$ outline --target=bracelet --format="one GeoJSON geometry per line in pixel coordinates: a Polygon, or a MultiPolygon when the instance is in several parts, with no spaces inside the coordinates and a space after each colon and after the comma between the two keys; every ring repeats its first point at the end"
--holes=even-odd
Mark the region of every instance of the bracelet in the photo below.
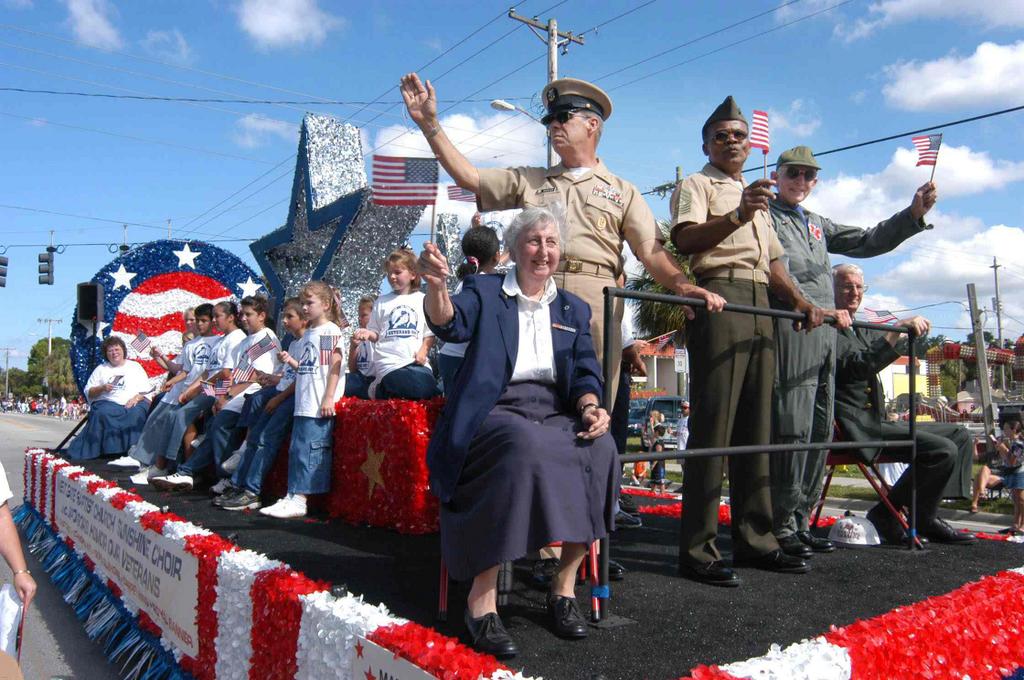
{"type": "Polygon", "coordinates": [[[429,140],[436,136],[440,133],[441,129],[438,124],[434,124],[431,129],[423,133],[425,138],[429,140]]]}
{"type": "Polygon", "coordinates": [[[589,408],[597,408],[599,404],[592,402],[583,405],[580,410],[580,415],[584,415],[589,408]]]}
{"type": "Polygon", "coordinates": [[[14,571],[11,576],[16,576],[20,574],[26,574],[31,575],[31,574],[30,570],[26,568],[27,569],[22,569],[14,571]]]}

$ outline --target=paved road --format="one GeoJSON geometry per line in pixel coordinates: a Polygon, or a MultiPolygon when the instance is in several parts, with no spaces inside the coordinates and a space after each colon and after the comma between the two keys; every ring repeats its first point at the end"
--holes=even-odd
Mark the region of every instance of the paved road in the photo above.
{"type": "MultiPolygon", "coordinates": [[[[80,623],[35,559],[27,554],[29,566],[40,588],[26,619],[22,661],[24,678],[34,680],[116,680],[119,676],[103,655],[100,647],[87,638],[80,623]]],[[[23,494],[23,450],[29,446],[54,446],[74,425],[41,415],[0,415],[0,458],[15,497],[9,502],[13,509],[20,505],[23,494]]],[[[0,559],[0,583],[11,581],[10,571],[5,562],[0,559]]]]}

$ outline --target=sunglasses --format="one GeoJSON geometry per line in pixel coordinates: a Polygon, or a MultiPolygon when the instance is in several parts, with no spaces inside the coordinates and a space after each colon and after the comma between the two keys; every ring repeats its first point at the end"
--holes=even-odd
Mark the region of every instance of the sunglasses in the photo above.
{"type": "Polygon", "coordinates": [[[796,179],[802,175],[808,181],[812,181],[816,179],[817,173],[817,169],[806,167],[801,167],[787,166],[785,170],[785,176],[791,180],[796,179]]]}
{"type": "Polygon", "coordinates": [[[737,130],[729,131],[720,130],[713,135],[713,141],[718,144],[723,145],[732,140],[743,143],[747,139],[748,135],[746,132],[737,130]]]}
{"type": "Polygon", "coordinates": [[[567,110],[563,110],[556,113],[546,115],[540,121],[546,126],[556,121],[564,126],[570,119],[576,115],[579,111],[578,109],[571,109],[567,110]]]}

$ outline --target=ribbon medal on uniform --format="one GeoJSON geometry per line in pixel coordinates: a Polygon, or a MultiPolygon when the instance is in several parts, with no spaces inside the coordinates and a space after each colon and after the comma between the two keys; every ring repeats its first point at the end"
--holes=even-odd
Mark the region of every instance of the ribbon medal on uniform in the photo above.
{"type": "Polygon", "coordinates": [[[592,191],[593,195],[601,197],[613,203],[619,207],[623,207],[623,202],[621,192],[609,185],[603,186],[595,186],[592,191]]]}
{"type": "Polygon", "coordinates": [[[816,240],[821,241],[823,237],[823,232],[821,228],[815,224],[809,222],[808,227],[810,235],[813,236],[816,240]]]}
{"type": "Polygon", "coordinates": [[[576,329],[562,324],[556,323],[552,323],[552,327],[556,329],[566,331],[572,333],[577,333],[576,329]]]}

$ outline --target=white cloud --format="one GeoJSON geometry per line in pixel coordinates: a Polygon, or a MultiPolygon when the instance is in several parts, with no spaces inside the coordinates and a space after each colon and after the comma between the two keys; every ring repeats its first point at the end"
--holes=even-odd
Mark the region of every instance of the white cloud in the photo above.
{"type": "Polygon", "coordinates": [[[1020,94],[1024,89],[1024,40],[1010,45],[1000,45],[989,42],[981,43],[972,55],[964,57],[953,54],[933,61],[921,62],[916,61],[896,63],[884,69],[888,82],[882,89],[888,103],[900,109],[916,111],[999,105],[1015,105],[1020,103],[1020,94]]]}
{"type": "Polygon", "coordinates": [[[290,122],[266,117],[259,114],[248,114],[237,121],[237,129],[233,136],[236,143],[245,148],[254,148],[266,145],[273,136],[284,140],[293,142],[297,141],[299,126],[290,122]]]}
{"type": "Polygon", "coordinates": [[[444,46],[441,39],[437,37],[423,40],[423,45],[427,47],[430,50],[434,52],[440,53],[444,50],[444,46]]]}
{"type": "Polygon", "coordinates": [[[868,93],[867,90],[858,90],[850,95],[850,99],[853,103],[858,105],[862,104],[866,99],[868,93]]]}
{"type": "Polygon", "coordinates": [[[1024,0],[1001,0],[997,2],[987,2],[975,0],[883,0],[869,5],[867,17],[858,19],[851,24],[837,23],[834,31],[836,36],[847,42],[851,42],[868,37],[880,29],[894,24],[937,19],[954,20],[959,23],[970,22],[989,28],[1007,27],[1012,28],[1024,27],[1024,0]]]}
{"type": "Polygon", "coordinates": [[[320,45],[331,31],[344,28],[347,23],[345,19],[325,12],[318,5],[317,0],[241,0],[236,9],[241,27],[255,42],[262,49],[268,49],[304,45],[313,46],[320,45]]]}
{"type": "MultiPolygon", "coordinates": [[[[443,118],[441,124],[452,141],[475,165],[504,167],[523,165],[544,165],[546,157],[544,128],[521,115],[506,113],[497,113],[476,118],[462,113],[443,118]]],[[[379,154],[433,156],[426,141],[418,130],[411,132],[400,126],[389,126],[380,130],[377,135],[373,152],[379,154]]]]}
{"type": "Polygon", "coordinates": [[[192,54],[189,44],[181,32],[176,29],[156,31],[148,31],[145,39],[141,40],[140,44],[146,52],[153,56],[180,64],[189,64],[192,60],[192,54]]]}
{"type": "Polygon", "coordinates": [[[117,16],[117,9],[107,0],[63,0],[69,11],[68,23],[78,42],[87,46],[108,49],[117,49],[123,47],[123,41],[117,29],[111,21],[117,16]]]}
{"type": "Polygon", "coordinates": [[[778,111],[774,109],[769,109],[769,122],[772,129],[780,131],[789,131],[794,136],[800,138],[811,136],[820,126],[822,122],[820,117],[808,110],[808,102],[802,99],[794,99],[787,111],[778,111]]]}

